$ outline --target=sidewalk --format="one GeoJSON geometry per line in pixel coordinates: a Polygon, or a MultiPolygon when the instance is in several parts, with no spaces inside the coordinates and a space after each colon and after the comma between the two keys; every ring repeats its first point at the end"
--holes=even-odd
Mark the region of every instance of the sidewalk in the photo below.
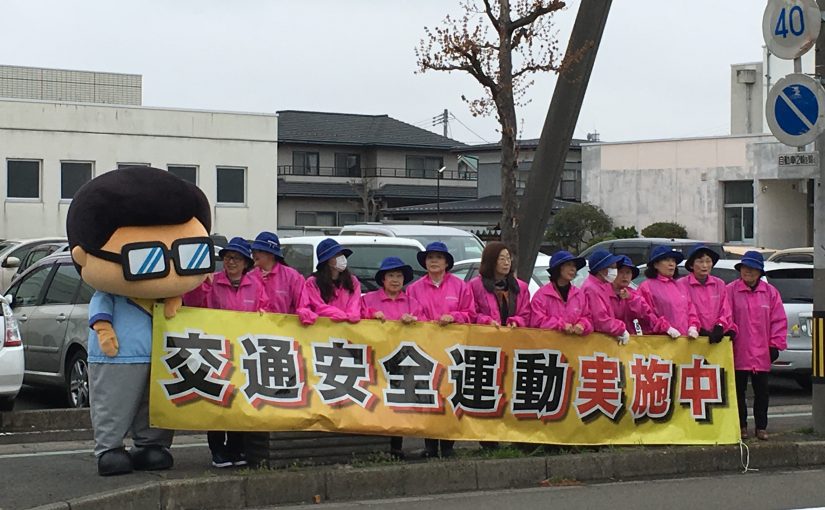
{"type": "MultiPolygon", "coordinates": [[[[170,471],[103,478],[98,476],[90,442],[12,445],[0,446],[0,468],[5,484],[0,494],[0,508],[7,510],[36,507],[43,509],[110,509],[251,508],[287,504],[399,497],[451,492],[577,484],[614,480],[681,477],[710,473],[742,471],[739,446],[693,447],[602,447],[596,451],[510,458],[480,458],[475,443],[465,443],[457,458],[446,460],[388,462],[385,456],[375,456],[350,465],[293,467],[286,469],[262,469],[238,468],[228,471],[211,468],[204,435],[178,436],[173,451],[177,465],[170,471]]],[[[749,441],[751,470],[805,467],[825,464],[825,440],[799,432],[774,436],[767,442],[749,441]]],[[[405,445],[412,458],[421,445],[421,440],[409,439],[405,445]]],[[[514,452],[509,448],[500,455],[514,452]]]]}

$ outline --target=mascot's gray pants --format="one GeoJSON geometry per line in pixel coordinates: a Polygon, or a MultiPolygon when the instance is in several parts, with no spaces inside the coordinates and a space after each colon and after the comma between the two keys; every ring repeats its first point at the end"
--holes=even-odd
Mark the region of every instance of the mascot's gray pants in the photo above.
{"type": "Polygon", "coordinates": [[[149,386],[150,364],[133,364],[89,363],[88,370],[90,389],[90,407],[95,443],[94,454],[98,456],[109,450],[123,447],[123,440],[130,432],[135,446],[141,447],[149,445],[170,447],[173,439],[174,431],[149,427],[149,386]]]}

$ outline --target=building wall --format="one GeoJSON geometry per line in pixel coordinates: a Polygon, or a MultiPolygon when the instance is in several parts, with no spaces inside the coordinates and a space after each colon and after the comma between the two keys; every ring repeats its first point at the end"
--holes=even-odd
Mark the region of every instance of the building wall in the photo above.
{"type": "Polygon", "coordinates": [[[325,198],[281,197],[278,200],[278,223],[274,223],[269,227],[273,230],[277,226],[283,226],[288,227],[296,225],[296,212],[300,211],[307,212],[363,213],[362,209],[357,199],[325,198]]]}
{"type": "Polygon", "coordinates": [[[3,177],[0,181],[0,197],[4,199],[0,230],[0,238],[65,235],[65,217],[71,200],[61,200],[60,161],[88,161],[93,163],[93,176],[116,168],[118,163],[147,163],[159,168],[177,164],[198,166],[198,184],[213,206],[213,231],[248,236],[256,234],[265,227],[277,223],[276,196],[277,120],[274,115],[247,114],[17,101],[0,101],[0,159],[3,177]],[[41,160],[40,195],[38,199],[8,198],[7,160],[16,158],[41,160]],[[217,166],[246,167],[245,204],[217,205],[217,166]]]}
{"type": "Polygon", "coordinates": [[[108,73],[0,65],[0,97],[9,98],[109,104],[140,105],[142,99],[141,76],[133,74],[108,73]]]}
{"type": "Polygon", "coordinates": [[[766,131],[766,127],[763,127],[763,107],[765,99],[763,95],[764,88],[763,84],[764,76],[762,62],[738,64],[731,66],[731,134],[743,134],[762,133],[766,131]]]}
{"type": "Polygon", "coordinates": [[[756,216],[759,245],[771,248],[787,248],[807,245],[808,229],[807,216],[808,212],[807,195],[807,185],[800,186],[800,181],[792,180],[759,180],[755,189],[757,205],[756,216]]]}

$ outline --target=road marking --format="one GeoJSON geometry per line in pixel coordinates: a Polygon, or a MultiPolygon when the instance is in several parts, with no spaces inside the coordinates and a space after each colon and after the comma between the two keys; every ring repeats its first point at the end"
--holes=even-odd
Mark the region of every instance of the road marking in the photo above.
{"type": "MultiPolygon", "coordinates": [[[[0,460],[6,459],[40,457],[59,456],[81,454],[93,454],[93,450],[89,449],[81,449],[79,450],[69,450],[59,451],[41,452],[12,454],[4,454],[0,455],[0,460]]],[[[190,444],[178,445],[173,446],[172,451],[179,449],[199,447],[208,447],[208,443],[194,443],[190,444]]]]}

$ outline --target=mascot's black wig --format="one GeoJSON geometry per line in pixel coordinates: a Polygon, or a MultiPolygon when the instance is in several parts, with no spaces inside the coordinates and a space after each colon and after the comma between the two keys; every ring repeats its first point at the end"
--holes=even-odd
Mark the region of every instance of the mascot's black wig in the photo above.
{"type": "Polygon", "coordinates": [[[133,166],[107,172],[84,184],[74,196],[67,215],[67,235],[71,251],[77,245],[88,251],[100,249],[118,228],[130,226],[144,226],[175,225],[187,222],[194,217],[204,226],[208,233],[211,229],[210,205],[206,197],[198,187],[164,170],[151,167],[133,166]]]}

